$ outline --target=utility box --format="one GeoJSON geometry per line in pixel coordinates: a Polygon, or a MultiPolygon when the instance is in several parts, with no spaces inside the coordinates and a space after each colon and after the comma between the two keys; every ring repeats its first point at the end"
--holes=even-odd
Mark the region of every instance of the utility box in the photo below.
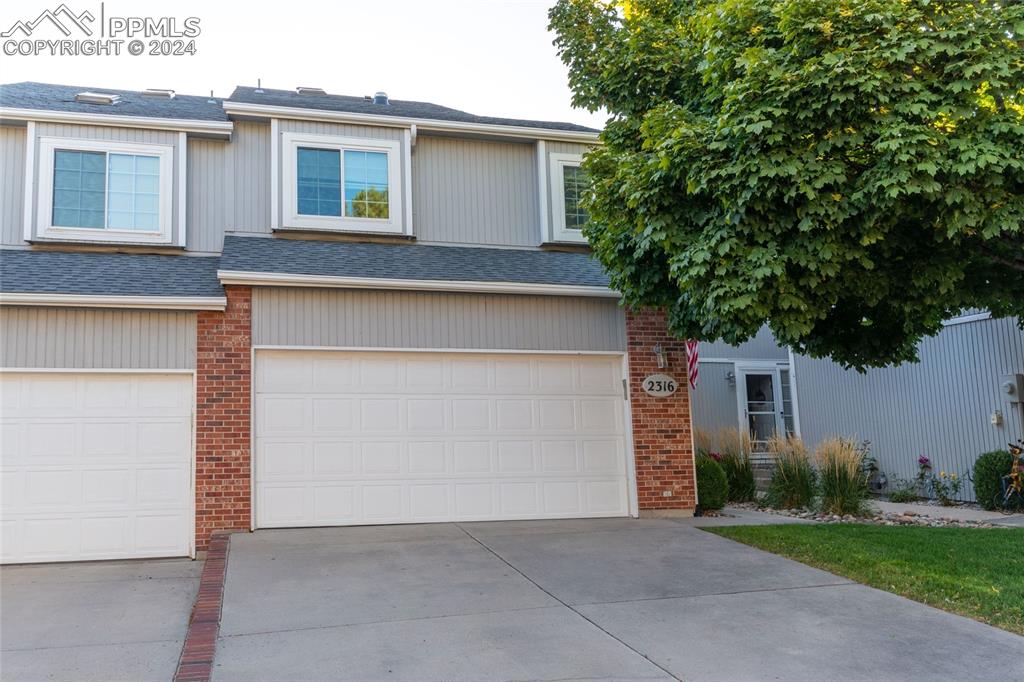
{"type": "Polygon", "coordinates": [[[1016,373],[1018,374],[1007,374],[1002,376],[1000,380],[1000,390],[1009,404],[1019,404],[1024,401],[1024,374],[1016,373]]]}

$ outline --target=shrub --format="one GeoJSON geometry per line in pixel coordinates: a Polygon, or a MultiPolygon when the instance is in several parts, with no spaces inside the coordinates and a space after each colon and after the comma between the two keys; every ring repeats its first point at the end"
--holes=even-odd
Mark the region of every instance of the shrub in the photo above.
{"type": "Polygon", "coordinates": [[[860,515],[864,513],[868,494],[867,476],[862,465],[864,455],[852,441],[840,438],[834,438],[822,442],[815,452],[821,491],[821,509],[826,513],[843,515],[848,514],[860,515]]]}
{"type": "Polygon", "coordinates": [[[997,450],[980,455],[973,467],[973,484],[977,502],[986,510],[993,510],[997,508],[997,496],[1001,496],[1002,490],[1002,477],[1010,474],[1013,458],[1008,450],[997,450]]]}
{"type": "Polygon", "coordinates": [[[744,430],[725,427],[717,433],[718,450],[721,455],[720,463],[727,476],[729,492],[729,501],[746,502],[754,500],[756,496],[756,485],[752,463],[749,454],[751,448],[749,434],[744,430]]]}
{"type": "Polygon", "coordinates": [[[704,510],[718,510],[724,506],[728,498],[728,483],[725,471],[719,463],[707,456],[697,456],[696,461],[696,478],[698,501],[700,508],[704,510]]]}
{"type": "Polygon", "coordinates": [[[810,461],[806,447],[799,438],[774,436],[768,443],[768,449],[775,459],[775,467],[772,473],[766,497],[767,504],[775,508],[802,508],[811,506],[814,499],[816,488],[816,473],[810,461]]]}
{"type": "Polygon", "coordinates": [[[921,498],[918,492],[919,488],[917,481],[907,481],[903,479],[896,479],[894,482],[894,488],[888,495],[889,502],[900,503],[909,503],[918,501],[921,498]]]}

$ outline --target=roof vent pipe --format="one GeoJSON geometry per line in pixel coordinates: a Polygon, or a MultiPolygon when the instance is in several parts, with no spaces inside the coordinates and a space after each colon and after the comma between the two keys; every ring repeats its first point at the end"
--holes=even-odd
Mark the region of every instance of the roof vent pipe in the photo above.
{"type": "Polygon", "coordinates": [[[373,104],[384,105],[388,105],[390,104],[388,96],[386,92],[382,91],[379,91],[374,94],[373,99],[373,104]]]}

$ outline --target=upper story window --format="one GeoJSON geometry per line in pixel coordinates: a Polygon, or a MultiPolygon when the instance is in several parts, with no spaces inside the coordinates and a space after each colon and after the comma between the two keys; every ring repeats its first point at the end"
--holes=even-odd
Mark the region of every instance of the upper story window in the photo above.
{"type": "Polygon", "coordinates": [[[553,234],[555,241],[586,242],[581,229],[590,217],[580,205],[581,196],[586,186],[586,176],[580,167],[582,156],[571,154],[561,154],[551,153],[550,158],[550,175],[552,186],[551,191],[553,206],[553,234]]]}
{"type": "Polygon", "coordinates": [[[38,232],[40,237],[91,241],[165,243],[171,241],[173,148],[168,146],[57,138],[40,138],[40,152],[38,232]]]}
{"type": "Polygon", "coordinates": [[[313,229],[395,233],[402,232],[399,178],[399,142],[305,135],[287,133],[282,137],[284,160],[283,176],[284,190],[285,226],[313,229]]]}

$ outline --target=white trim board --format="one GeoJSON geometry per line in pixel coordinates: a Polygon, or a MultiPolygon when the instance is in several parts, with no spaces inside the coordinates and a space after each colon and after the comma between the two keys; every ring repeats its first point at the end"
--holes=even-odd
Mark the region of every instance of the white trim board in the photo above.
{"type": "Polygon", "coordinates": [[[0,293],[0,305],[80,307],[101,308],[126,308],[182,310],[224,310],[226,306],[226,297],[185,297],[151,296],[97,295],[40,293],[0,293]]]}
{"type": "Polygon", "coordinates": [[[227,284],[258,286],[282,286],[398,290],[441,291],[521,294],[619,298],[619,293],[607,287],[578,285],[559,285],[535,283],[390,279],[298,274],[218,270],[217,275],[222,283],[227,284]]]}
{"type": "Polygon", "coordinates": [[[328,351],[349,352],[384,352],[407,353],[448,353],[546,355],[627,356],[625,351],[553,350],[536,350],[484,348],[465,348],[405,347],[319,346],[297,345],[253,344],[253,351],[264,350],[272,351],[283,350],[328,351]]]}
{"type": "Polygon", "coordinates": [[[204,134],[210,136],[229,138],[233,130],[233,123],[229,121],[210,121],[190,119],[176,119],[72,112],[0,107],[0,119],[22,120],[72,124],[83,124],[116,127],[169,130],[204,134]]]}
{"type": "Polygon", "coordinates": [[[598,143],[598,132],[570,131],[536,127],[498,124],[485,124],[396,116],[365,114],[325,110],[224,101],[223,108],[228,115],[275,117],[285,119],[341,122],[388,127],[408,128],[415,124],[420,131],[465,132],[524,138],[593,143],[598,143]]]}
{"type": "Polygon", "coordinates": [[[955,325],[987,320],[991,319],[991,312],[986,311],[952,318],[942,322],[942,326],[946,327],[955,325]]]}

